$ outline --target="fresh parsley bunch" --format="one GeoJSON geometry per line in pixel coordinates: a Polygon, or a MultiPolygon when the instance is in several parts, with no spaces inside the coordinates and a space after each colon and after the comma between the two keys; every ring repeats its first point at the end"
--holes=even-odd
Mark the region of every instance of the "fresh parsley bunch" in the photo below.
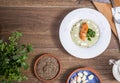
{"type": "Polygon", "coordinates": [[[33,50],[31,45],[30,44],[26,45],[22,44],[24,45],[18,45],[18,43],[17,43],[22,35],[22,33],[18,32],[13,32],[11,36],[9,37],[8,42],[4,42],[3,40],[0,40],[0,83],[11,83],[13,81],[19,81],[19,82],[23,80],[25,80],[28,78],[22,74],[20,70],[20,68],[28,69],[28,64],[24,61],[27,59],[28,55],[28,53],[32,51],[33,50]]]}

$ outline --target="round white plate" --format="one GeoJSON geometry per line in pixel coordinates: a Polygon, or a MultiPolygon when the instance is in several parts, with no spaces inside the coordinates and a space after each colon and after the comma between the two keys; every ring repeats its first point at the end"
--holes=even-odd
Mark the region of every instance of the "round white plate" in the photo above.
{"type": "Polygon", "coordinates": [[[111,31],[110,26],[106,18],[99,12],[93,9],[87,8],[80,8],[72,11],[67,15],[66,15],[62,22],[60,26],[59,34],[60,40],[65,50],[72,55],[79,58],[86,59],[93,58],[99,55],[105,51],[105,50],[108,46],[110,42],[111,38],[111,31]],[[97,24],[100,30],[100,37],[96,44],[93,46],[89,48],[83,48],[79,46],[76,45],[72,40],[70,33],[71,29],[74,24],[80,20],[81,19],[87,19],[91,20],[97,24]]]}

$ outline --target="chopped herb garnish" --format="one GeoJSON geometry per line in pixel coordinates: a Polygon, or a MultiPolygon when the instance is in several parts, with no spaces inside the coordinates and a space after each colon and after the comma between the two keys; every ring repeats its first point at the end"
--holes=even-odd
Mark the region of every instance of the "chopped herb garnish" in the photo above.
{"type": "Polygon", "coordinates": [[[91,41],[91,38],[95,37],[95,33],[96,34],[94,30],[93,32],[93,30],[89,28],[87,34],[87,40],[91,41]]]}

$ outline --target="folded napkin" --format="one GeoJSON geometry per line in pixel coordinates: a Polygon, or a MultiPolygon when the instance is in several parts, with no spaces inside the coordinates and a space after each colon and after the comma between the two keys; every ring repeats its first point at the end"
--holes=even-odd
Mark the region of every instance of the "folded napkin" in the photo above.
{"type": "MultiPolygon", "coordinates": [[[[120,38],[120,24],[119,24],[114,20],[117,32],[118,36],[119,40],[120,38]]],[[[116,11],[120,12],[120,7],[116,7],[116,11]]],[[[112,7],[112,13],[114,16],[115,12],[115,11],[112,7]]],[[[120,43],[120,40],[119,41],[120,43]]]]}

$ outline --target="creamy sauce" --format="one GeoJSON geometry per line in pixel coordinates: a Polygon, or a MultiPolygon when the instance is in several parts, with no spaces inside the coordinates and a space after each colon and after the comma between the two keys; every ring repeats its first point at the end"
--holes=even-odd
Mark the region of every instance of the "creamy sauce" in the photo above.
{"type": "Polygon", "coordinates": [[[98,40],[100,35],[100,32],[98,27],[93,21],[85,19],[83,19],[74,24],[71,30],[70,35],[71,33],[71,37],[73,41],[73,42],[79,46],[84,47],[90,47],[94,45],[98,40]],[[92,40],[91,41],[87,40],[87,37],[85,41],[81,40],[79,34],[81,25],[83,22],[87,22],[88,26],[88,28],[93,29],[91,30],[95,31],[95,37],[90,39],[92,40]]]}

